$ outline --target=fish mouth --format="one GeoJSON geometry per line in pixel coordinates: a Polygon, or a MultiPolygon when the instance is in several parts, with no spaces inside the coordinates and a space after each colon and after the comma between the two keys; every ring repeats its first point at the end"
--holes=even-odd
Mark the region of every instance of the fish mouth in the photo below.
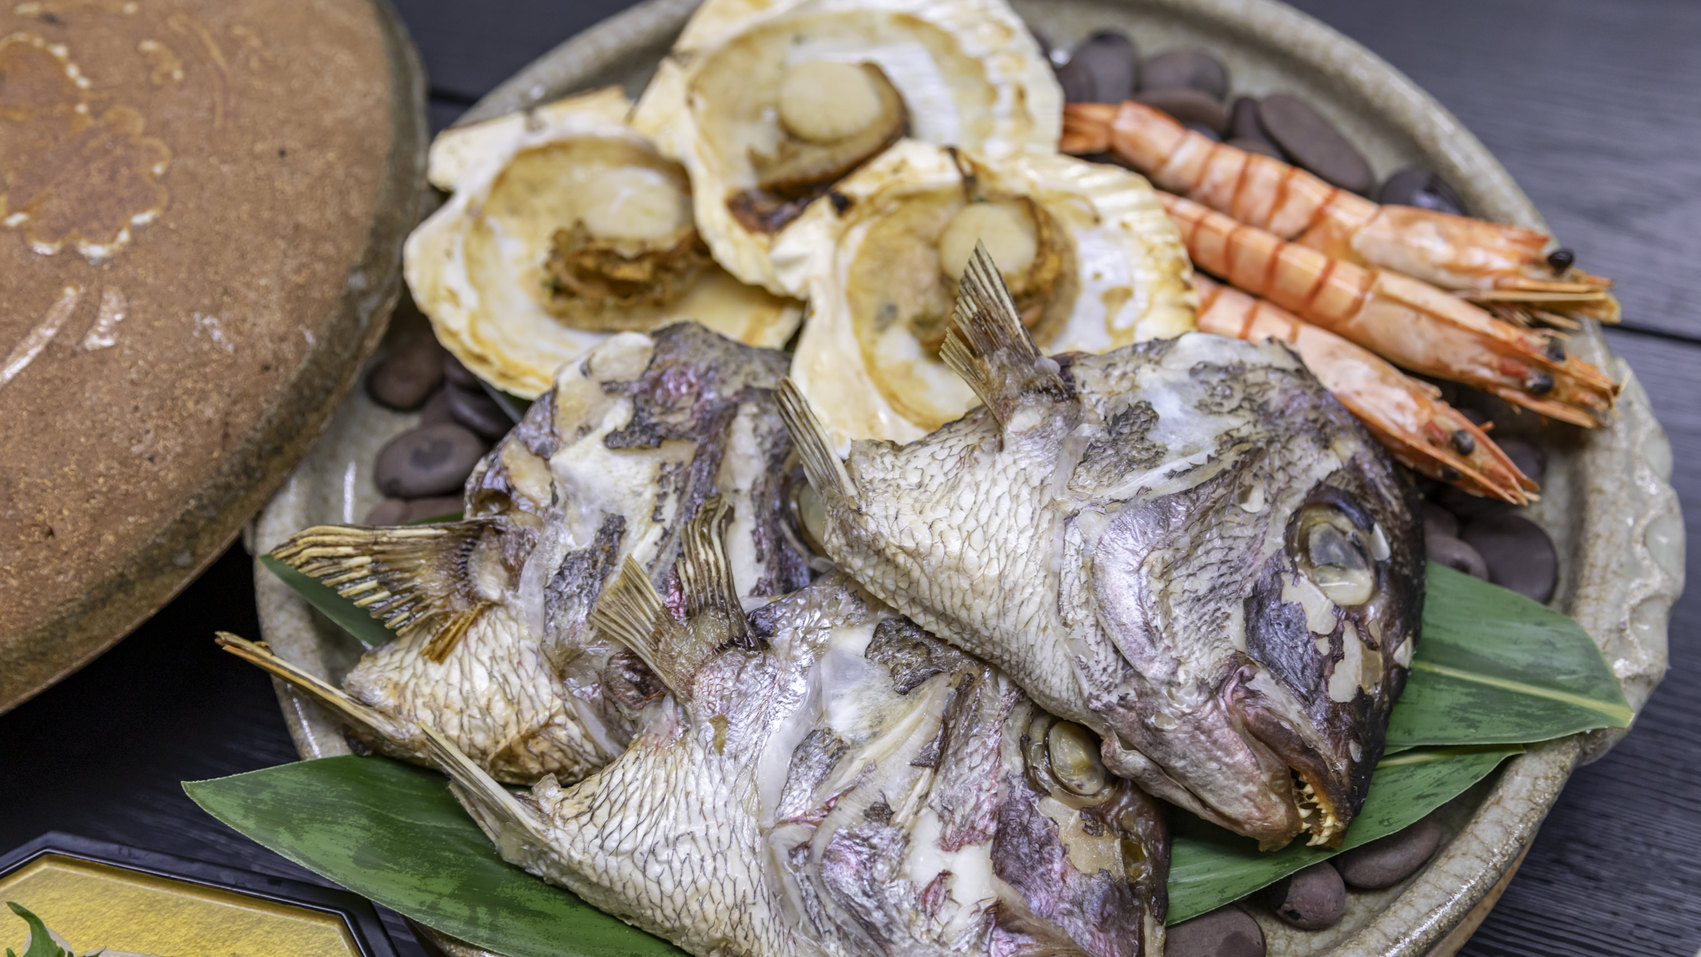
{"type": "Polygon", "coordinates": [[[1334,766],[1324,751],[1308,740],[1290,722],[1253,700],[1242,698],[1238,703],[1246,731],[1252,739],[1285,765],[1289,773],[1289,799],[1300,823],[1300,833],[1307,834],[1307,846],[1339,847],[1354,814],[1349,768],[1334,766]]]}

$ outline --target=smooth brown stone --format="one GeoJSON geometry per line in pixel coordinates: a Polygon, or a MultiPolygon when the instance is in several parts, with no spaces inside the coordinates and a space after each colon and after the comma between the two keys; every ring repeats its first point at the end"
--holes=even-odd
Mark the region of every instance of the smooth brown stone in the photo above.
{"type": "Polygon", "coordinates": [[[1292,95],[1279,93],[1267,96],[1259,102],[1258,117],[1264,132],[1294,163],[1332,184],[1360,194],[1368,194],[1376,185],[1374,173],[1368,162],[1353,144],[1326,118],[1308,103],[1292,95]]]}
{"type": "Polygon", "coordinates": [[[1490,581],[1544,604],[1551,598],[1557,582],[1557,553],[1550,537],[1539,525],[1517,514],[1490,514],[1476,517],[1464,524],[1460,533],[1461,539],[1477,551],[1486,563],[1490,581]]]}
{"type": "Polygon", "coordinates": [[[500,438],[513,428],[515,423],[494,399],[484,392],[482,388],[471,390],[456,386],[448,386],[444,391],[447,407],[453,419],[486,439],[493,440],[500,438]]]}
{"type": "Polygon", "coordinates": [[[1284,922],[1304,930],[1321,930],[1337,924],[1345,912],[1346,892],[1342,878],[1328,861],[1323,861],[1295,873],[1267,889],[1265,898],[1272,911],[1284,922]]]}
{"type": "Polygon", "coordinates": [[[451,355],[445,353],[443,357],[443,372],[445,381],[449,384],[469,389],[476,389],[481,388],[480,381],[475,374],[469,370],[451,355]]]}
{"type": "Polygon", "coordinates": [[[392,526],[405,524],[409,506],[408,500],[396,498],[385,498],[368,511],[361,523],[367,526],[392,526]]]}
{"type": "Polygon", "coordinates": [[[400,289],[399,248],[418,216],[426,131],[420,67],[388,4],[326,0],[176,0],[170,3],[3,4],[0,16],[0,350],[0,595],[0,712],[92,659],[151,613],[223,551],[304,454],[376,345],[400,289]]]}
{"type": "Polygon", "coordinates": [[[442,384],[444,350],[429,333],[417,335],[377,363],[367,378],[368,393],[378,403],[394,410],[411,410],[419,408],[442,384]]]}
{"type": "Polygon", "coordinates": [[[458,424],[442,423],[415,428],[403,433],[386,444],[379,454],[375,465],[374,480],[380,491],[391,497],[413,498],[446,494],[460,488],[488,447],[480,437],[458,424]]]}
{"type": "Polygon", "coordinates": [[[1332,860],[1343,881],[1350,887],[1359,890],[1379,890],[1394,886],[1420,869],[1431,857],[1439,845],[1442,834],[1440,826],[1430,817],[1426,817],[1402,830],[1343,853],[1332,860]]]}
{"type": "Polygon", "coordinates": [[[1145,59],[1140,66],[1141,90],[1148,91],[1179,89],[1194,89],[1222,102],[1226,96],[1229,83],[1227,69],[1220,60],[1203,50],[1194,48],[1167,51],[1145,59]]]}
{"type": "Polygon", "coordinates": [[[1216,131],[1220,135],[1228,127],[1228,114],[1220,102],[1206,94],[1190,89],[1171,89],[1139,93],[1134,99],[1146,105],[1164,111],[1183,124],[1198,124],[1216,131]]]}
{"type": "Polygon", "coordinates": [[[432,394],[421,408],[419,413],[420,417],[419,424],[424,425],[455,421],[454,415],[449,404],[448,388],[441,388],[432,394]]]}
{"type": "Polygon", "coordinates": [[[1266,943],[1259,924],[1239,906],[1229,905],[1168,928],[1166,934],[1164,957],[1262,957],[1266,952],[1266,943]]]}

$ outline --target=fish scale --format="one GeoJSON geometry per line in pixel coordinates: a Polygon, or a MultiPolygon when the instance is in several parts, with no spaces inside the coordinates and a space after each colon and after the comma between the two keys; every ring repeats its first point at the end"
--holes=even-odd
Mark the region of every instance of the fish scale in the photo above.
{"type": "Polygon", "coordinates": [[[1106,765],[1159,796],[1276,848],[1307,829],[1313,843],[1337,843],[1362,802],[1402,676],[1397,653],[1415,639],[1422,598],[1422,541],[1413,492],[1378,446],[1286,348],[1195,333],[1092,355],[1040,356],[991,258],[979,248],[961,282],[962,296],[941,354],[986,405],[910,444],[855,441],[843,463],[800,392],[783,385],[780,405],[827,518],[819,537],[830,558],[876,595],[951,643],[999,665],[1045,708],[1100,732],[1106,765]],[[1351,682],[1316,680],[1361,661],[1380,663],[1351,682]],[[1332,640],[1320,647],[1311,624],[1324,621],[1332,640]],[[946,545],[919,550],[921,539],[946,545]]]}
{"type": "Polygon", "coordinates": [[[430,526],[374,529],[329,525],[301,531],[273,555],[349,596],[379,596],[370,609],[387,618],[397,638],[366,653],[344,680],[346,691],[390,719],[372,744],[401,758],[422,759],[422,725],[431,725],[500,779],[528,784],[548,773],[566,782],[581,778],[620,755],[635,727],[632,709],[653,693],[643,669],[584,627],[597,598],[624,558],[636,557],[665,591],[673,587],[680,531],[704,499],[721,494],[739,505],[732,549],[740,595],[767,598],[808,584],[810,555],[791,524],[789,443],[771,394],[787,366],[785,353],[743,345],[685,322],[647,334],[617,334],[559,371],[553,390],[541,397],[466,481],[464,521],[430,526]]]}

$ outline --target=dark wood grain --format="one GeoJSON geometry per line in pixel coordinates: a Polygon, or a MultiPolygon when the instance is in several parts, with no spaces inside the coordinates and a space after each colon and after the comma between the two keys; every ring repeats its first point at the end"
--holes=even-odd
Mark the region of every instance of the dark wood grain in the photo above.
{"type": "Polygon", "coordinates": [[[1436,0],[1408,3],[1349,0],[1292,0],[1294,5],[1359,41],[1424,87],[1478,136],[1513,174],[1562,242],[1577,249],[1579,266],[1619,280],[1626,325],[1701,337],[1701,271],[1696,268],[1701,201],[1701,3],[1689,0],[1436,0]]]}
{"type": "MultiPolygon", "coordinates": [[[[1611,345],[1635,367],[1671,437],[1690,541],[1701,531],[1701,320],[1695,305],[1701,298],[1701,196],[1701,3],[1680,0],[1439,0],[1423,3],[1296,0],[1296,4],[1393,62],[1459,116],[1503,161],[1587,268],[1618,277],[1628,325],[1647,332],[1613,332],[1611,345]]],[[[258,768],[295,757],[266,679],[211,648],[212,629],[256,630],[247,556],[236,548],[181,597],[106,657],[0,721],[0,849],[56,828],[278,875],[304,878],[303,871],[229,831],[184,799],[178,781],[258,768]]],[[[1626,741],[1569,783],[1504,898],[1463,953],[1471,957],[1691,956],[1701,945],[1701,700],[1701,587],[1674,608],[1671,629],[1672,670],[1626,741]]],[[[445,126],[479,95],[569,35],[626,6],[618,0],[491,0],[477,5],[439,0],[396,0],[433,78],[433,126],[445,126]]],[[[390,929],[405,953],[421,952],[393,914],[390,929]]],[[[1701,560],[1690,558],[1690,581],[1701,579],[1701,560]]]]}

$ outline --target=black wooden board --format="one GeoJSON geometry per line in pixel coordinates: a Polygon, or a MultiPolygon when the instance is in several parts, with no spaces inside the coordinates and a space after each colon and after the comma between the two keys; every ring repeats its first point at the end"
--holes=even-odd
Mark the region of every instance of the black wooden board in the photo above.
{"type": "MultiPolygon", "coordinates": [[[[1701,530],[1701,362],[1701,228],[1701,3],[1684,0],[1433,0],[1426,3],[1296,0],[1295,5],[1334,25],[1391,61],[1458,115],[1500,157],[1586,267],[1618,277],[1630,332],[1613,332],[1611,345],[1634,365],[1670,435],[1691,542],[1701,530]]],[[[211,646],[213,629],[256,632],[248,557],[237,547],[137,633],[86,669],[0,720],[0,851],[57,829],[280,876],[313,878],[206,817],[182,795],[177,782],[263,767],[295,758],[268,679],[211,646]]],[[[1701,589],[1691,589],[1671,621],[1672,670],[1625,743],[1572,779],[1502,901],[1463,953],[1472,957],[1580,957],[1588,955],[1691,957],[1701,945],[1701,697],[1701,589]]],[[[618,0],[491,0],[476,4],[436,0],[395,0],[431,73],[433,126],[445,126],[478,96],[566,37],[626,5],[618,0]]],[[[399,919],[386,916],[401,953],[423,953],[399,919]]],[[[1701,579],[1701,560],[1690,559],[1690,581],[1701,579]]]]}

